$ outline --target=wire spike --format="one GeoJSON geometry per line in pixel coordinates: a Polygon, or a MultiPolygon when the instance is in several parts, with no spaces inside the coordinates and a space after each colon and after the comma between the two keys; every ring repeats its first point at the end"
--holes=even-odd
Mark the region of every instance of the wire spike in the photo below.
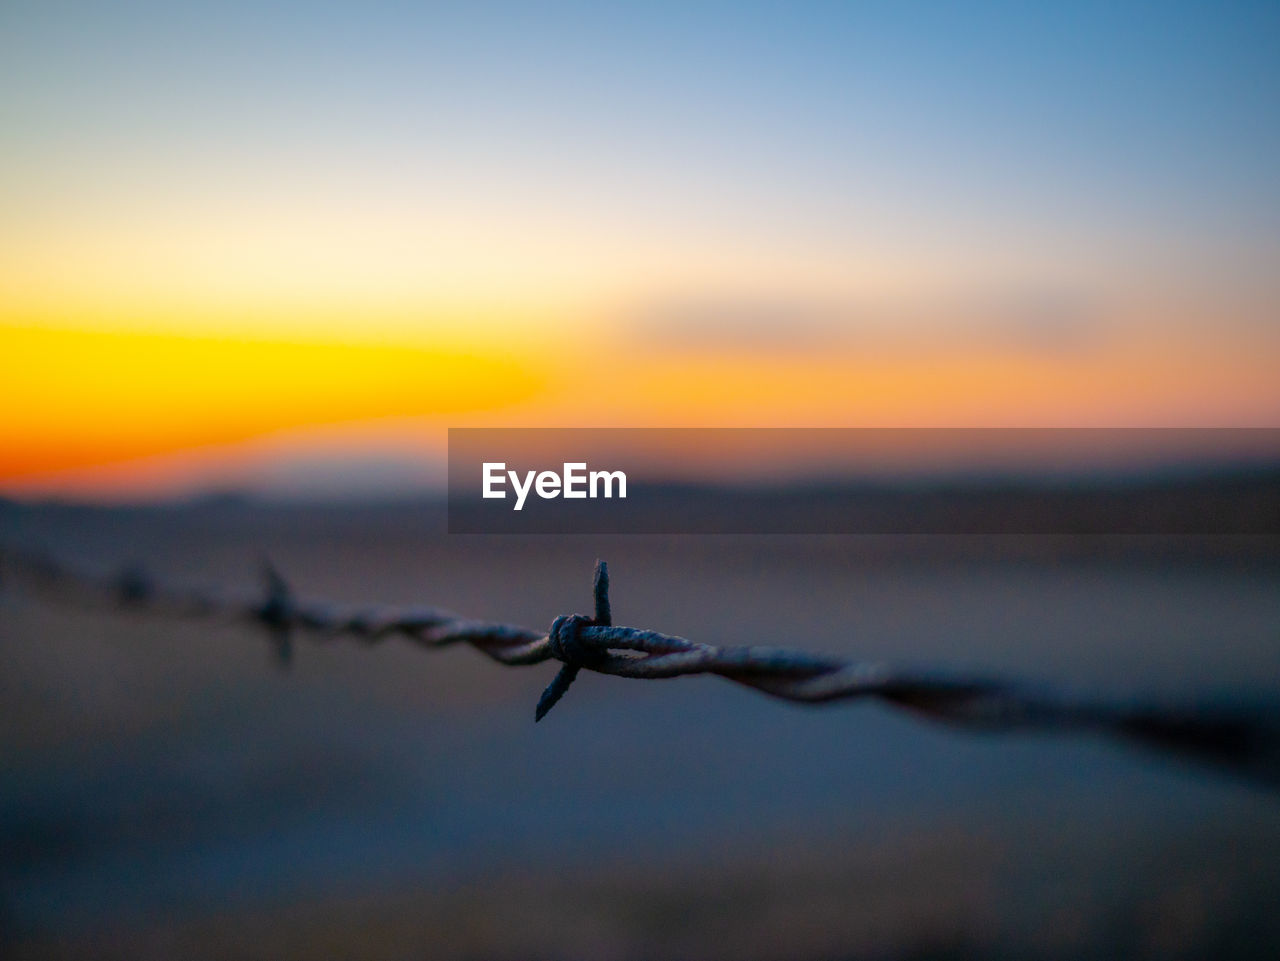
{"type": "Polygon", "coordinates": [[[541,695],[535,710],[535,723],[540,722],[567,691],[579,672],[579,666],[565,664],[541,695]]]}
{"type": "Polygon", "coordinates": [[[593,582],[594,608],[594,624],[601,626],[611,626],[612,622],[609,594],[609,584],[608,565],[603,559],[597,559],[595,566],[593,582]]]}
{"type": "Polygon", "coordinates": [[[292,592],[288,582],[268,556],[264,554],[261,559],[261,568],[268,594],[271,599],[286,600],[291,597],[292,592]]]}
{"type": "Polygon", "coordinates": [[[294,646],[289,628],[285,626],[271,628],[270,641],[275,665],[281,670],[287,672],[292,666],[293,662],[294,646]]]}

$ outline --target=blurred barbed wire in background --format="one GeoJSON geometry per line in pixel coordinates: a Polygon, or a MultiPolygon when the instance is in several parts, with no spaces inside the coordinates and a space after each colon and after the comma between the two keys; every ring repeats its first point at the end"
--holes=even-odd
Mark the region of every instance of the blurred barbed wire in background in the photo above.
{"type": "Polygon", "coordinates": [[[262,561],[263,589],[256,593],[179,586],[161,581],[136,563],[110,575],[77,569],[45,555],[4,551],[1,583],[25,583],[45,597],[84,606],[257,624],[266,631],[280,665],[288,666],[294,656],[294,636],[317,638],[347,637],[370,646],[397,636],[431,649],[464,643],[505,666],[525,666],[555,659],[562,666],[535,706],[535,721],[541,721],[583,670],[633,679],[664,679],[709,673],[787,701],[809,704],[872,698],[926,718],[976,732],[1051,731],[1107,735],[1190,758],[1273,788],[1280,788],[1280,721],[1274,706],[1105,699],[1004,679],[906,669],[776,647],[710,645],[655,631],[613,625],[607,563],[595,563],[593,613],[558,615],[547,631],[472,619],[433,607],[353,606],[300,598],[270,561],[262,561]]]}

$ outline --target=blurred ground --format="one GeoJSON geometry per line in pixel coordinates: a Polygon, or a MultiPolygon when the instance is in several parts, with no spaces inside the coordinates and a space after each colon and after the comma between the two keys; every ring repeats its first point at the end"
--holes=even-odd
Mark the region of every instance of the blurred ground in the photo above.
{"type": "MultiPolygon", "coordinates": [[[[504,669],[468,649],[426,653],[398,640],[371,650],[343,641],[301,646],[291,673],[273,670],[267,647],[251,628],[56,609],[8,591],[0,602],[0,921],[6,957],[854,958],[943,957],[1274,957],[1280,948],[1280,798],[1173,760],[1094,740],[959,735],[871,705],[797,708],[706,678],[646,684],[586,675],[542,725],[533,726],[533,706],[553,666],[504,669]]],[[[157,509],[3,508],[1,541],[106,569],[134,557],[175,579],[249,586],[265,551],[304,593],[351,601],[437,604],[472,616],[542,626],[559,613],[589,609],[593,558],[610,560],[615,620],[718,643],[768,643],[1047,680],[1114,691],[1273,693],[1280,670],[1280,554],[1260,540],[788,537],[446,537],[438,508],[266,508],[230,502],[157,509]]]]}

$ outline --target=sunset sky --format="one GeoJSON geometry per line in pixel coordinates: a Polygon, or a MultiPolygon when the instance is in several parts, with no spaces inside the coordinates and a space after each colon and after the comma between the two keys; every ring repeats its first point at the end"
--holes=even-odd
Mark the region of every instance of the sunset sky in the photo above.
{"type": "Polygon", "coordinates": [[[9,2],[0,16],[0,494],[126,499],[237,487],[278,492],[414,488],[437,481],[447,426],[1280,426],[1280,4],[1253,4],[585,4],[102,4],[9,2]]]}

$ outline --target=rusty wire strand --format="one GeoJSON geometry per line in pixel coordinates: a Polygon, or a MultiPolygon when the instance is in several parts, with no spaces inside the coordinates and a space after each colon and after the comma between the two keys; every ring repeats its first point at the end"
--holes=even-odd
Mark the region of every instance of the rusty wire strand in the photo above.
{"type": "Polygon", "coordinates": [[[710,673],[783,700],[807,704],[873,698],[924,717],[967,729],[993,731],[1048,730],[1094,733],[1119,737],[1200,760],[1280,788],[1280,729],[1274,711],[1107,700],[1083,697],[1006,680],[922,672],[775,647],[710,645],[655,631],[613,625],[607,564],[597,560],[593,584],[594,613],[560,615],[545,633],[522,626],[484,622],[428,607],[355,607],[298,599],[284,577],[266,560],[263,564],[264,591],[254,595],[177,588],[160,583],[136,564],[107,579],[74,570],[47,558],[8,554],[6,566],[44,591],[114,603],[124,609],[167,611],[175,615],[254,622],[266,629],[281,665],[291,662],[293,633],[298,629],[317,639],[344,636],[372,645],[397,635],[430,649],[465,643],[504,666],[526,666],[553,659],[562,665],[536,704],[535,721],[541,721],[569,689],[582,670],[632,679],[662,679],[710,673]]]}

